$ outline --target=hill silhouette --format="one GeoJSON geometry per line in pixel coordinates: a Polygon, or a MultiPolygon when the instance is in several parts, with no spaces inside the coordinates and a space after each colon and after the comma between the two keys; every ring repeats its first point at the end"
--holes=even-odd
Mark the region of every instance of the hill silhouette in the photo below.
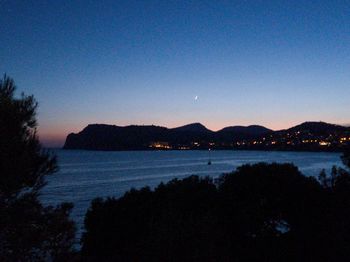
{"type": "Polygon", "coordinates": [[[236,140],[247,139],[251,139],[272,133],[273,131],[265,127],[257,125],[252,125],[248,126],[236,126],[226,127],[222,129],[217,132],[218,141],[228,141],[232,140],[233,137],[235,141],[236,140]]]}
{"type": "Polygon", "coordinates": [[[326,135],[333,132],[343,132],[349,130],[349,128],[344,126],[326,123],[324,122],[304,122],[304,123],[288,129],[287,131],[291,132],[296,131],[308,132],[312,134],[319,135],[326,135]]]}
{"type": "Polygon", "coordinates": [[[208,129],[203,125],[200,123],[193,123],[191,124],[190,124],[175,128],[171,129],[172,131],[189,132],[198,132],[206,133],[210,133],[214,132],[208,129]]]}
{"type": "Polygon", "coordinates": [[[226,127],[216,132],[208,129],[203,125],[199,123],[194,123],[174,128],[169,128],[152,125],[141,125],[120,126],[101,124],[92,124],[87,126],[80,132],[76,134],[72,133],[67,136],[63,149],[109,150],[137,150],[160,149],[203,149],[214,148],[218,149],[233,148],[238,145],[244,149],[284,149],[293,150],[293,148],[305,150],[333,150],[338,148],[337,143],[331,147],[319,147],[319,141],[334,139],[348,134],[350,141],[350,128],[342,126],[321,122],[306,122],[289,129],[274,131],[265,127],[257,125],[245,126],[234,126],[226,127]],[[306,139],[310,139],[318,142],[312,145],[302,143],[306,139]]]}
{"type": "Polygon", "coordinates": [[[242,138],[250,138],[271,132],[272,131],[264,127],[257,126],[241,127],[229,127],[216,132],[210,130],[200,123],[194,123],[175,128],[169,128],[151,125],[140,126],[134,125],[122,127],[113,125],[99,124],[90,124],[77,134],[72,133],[67,136],[64,146],[65,149],[77,149],[100,150],[134,150],[149,149],[151,144],[155,142],[165,142],[172,146],[192,146],[195,141],[202,145],[198,148],[207,148],[208,143],[213,142],[232,142],[233,137],[242,138]]]}

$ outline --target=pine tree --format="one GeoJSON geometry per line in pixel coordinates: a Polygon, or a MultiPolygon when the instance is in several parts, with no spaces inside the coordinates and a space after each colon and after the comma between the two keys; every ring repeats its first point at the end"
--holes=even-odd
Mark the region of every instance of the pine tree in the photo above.
{"type": "Polygon", "coordinates": [[[45,177],[57,171],[56,157],[44,150],[40,144],[37,134],[36,110],[38,105],[33,96],[27,96],[23,94],[19,97],[15,97],[16,87],[12,79],[5,75],[0,82],[0,257],[6,261],[57,261],[66,260],[72,253],[75,234],[75,224],[68,218],[73,204],[64,203],[56,207],[44,207],[38,199],[40,191],[45,184],[45,177]]]}

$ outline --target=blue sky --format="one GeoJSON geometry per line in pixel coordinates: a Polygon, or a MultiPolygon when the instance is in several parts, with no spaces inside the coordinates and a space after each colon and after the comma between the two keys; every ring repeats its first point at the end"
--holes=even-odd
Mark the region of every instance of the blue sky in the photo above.
{"type": "Polygon", "coordinates": [[[349,123],[350,102],[350,1],[120,1],[10,1],[0,0],[0,73],[6,73],[15,79],[19,91],[34,95],[40,103],[38,114],[40,138],[48,145],[61,145],[67,133],[79,131],[89,123],[104,123],[120,125],[137,124],[153,124],[173,127],[192,122],[200,122],[214,131],[230,125],[261,124],[273,129],[286,128],[307,120],[323,121],[342,124],[349,123]]]}

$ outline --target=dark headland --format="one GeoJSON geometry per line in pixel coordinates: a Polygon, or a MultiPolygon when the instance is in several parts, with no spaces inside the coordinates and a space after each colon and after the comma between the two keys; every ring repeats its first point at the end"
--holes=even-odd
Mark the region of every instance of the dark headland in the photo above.
{"type": "Polygon", "coordinates": [[[350,127],[348,127],[321,122],[306,122],[299,125],[283,130],[275,131],[259,125],[226,127],[218,131],[212,131],[208,129],[203,125],[199,123],[195,123],[175,128],[169,128],[151,125],[132,125],[123,127],[119,126],[102,124],[92,124],[87,126],[80,132],[76,134],[72,133],[68,135],[63,148],[68,149],[101,150],[109,151],[128,150],[160,150],[215,149],[271,150],[314,151],[341,151],[350,146],[350,127]]]}

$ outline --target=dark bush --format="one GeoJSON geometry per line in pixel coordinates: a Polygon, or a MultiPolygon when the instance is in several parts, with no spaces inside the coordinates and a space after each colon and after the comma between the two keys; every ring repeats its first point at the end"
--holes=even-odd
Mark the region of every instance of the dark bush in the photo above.
{"type": "Polygon", "coordinates": [[[345,261],[349,255],[350,199],[350,176],[345,170],[333,175],[334,182],[333,186],[321,183],[315,179],[303,176],[293,164],[272,164],[260,163],[253,165],[245,165],[238,168],[235,172],[223,175],[215,184],[211,179],[194,176],[181,180],[174,180],[166,184],[161,184],[155,189],[144,188],[140,190],[131,190],[119,199],[95,200],[87,213],[85,222],[86,230],[82,240],[82,256],[84,261],[345,261]]]}

